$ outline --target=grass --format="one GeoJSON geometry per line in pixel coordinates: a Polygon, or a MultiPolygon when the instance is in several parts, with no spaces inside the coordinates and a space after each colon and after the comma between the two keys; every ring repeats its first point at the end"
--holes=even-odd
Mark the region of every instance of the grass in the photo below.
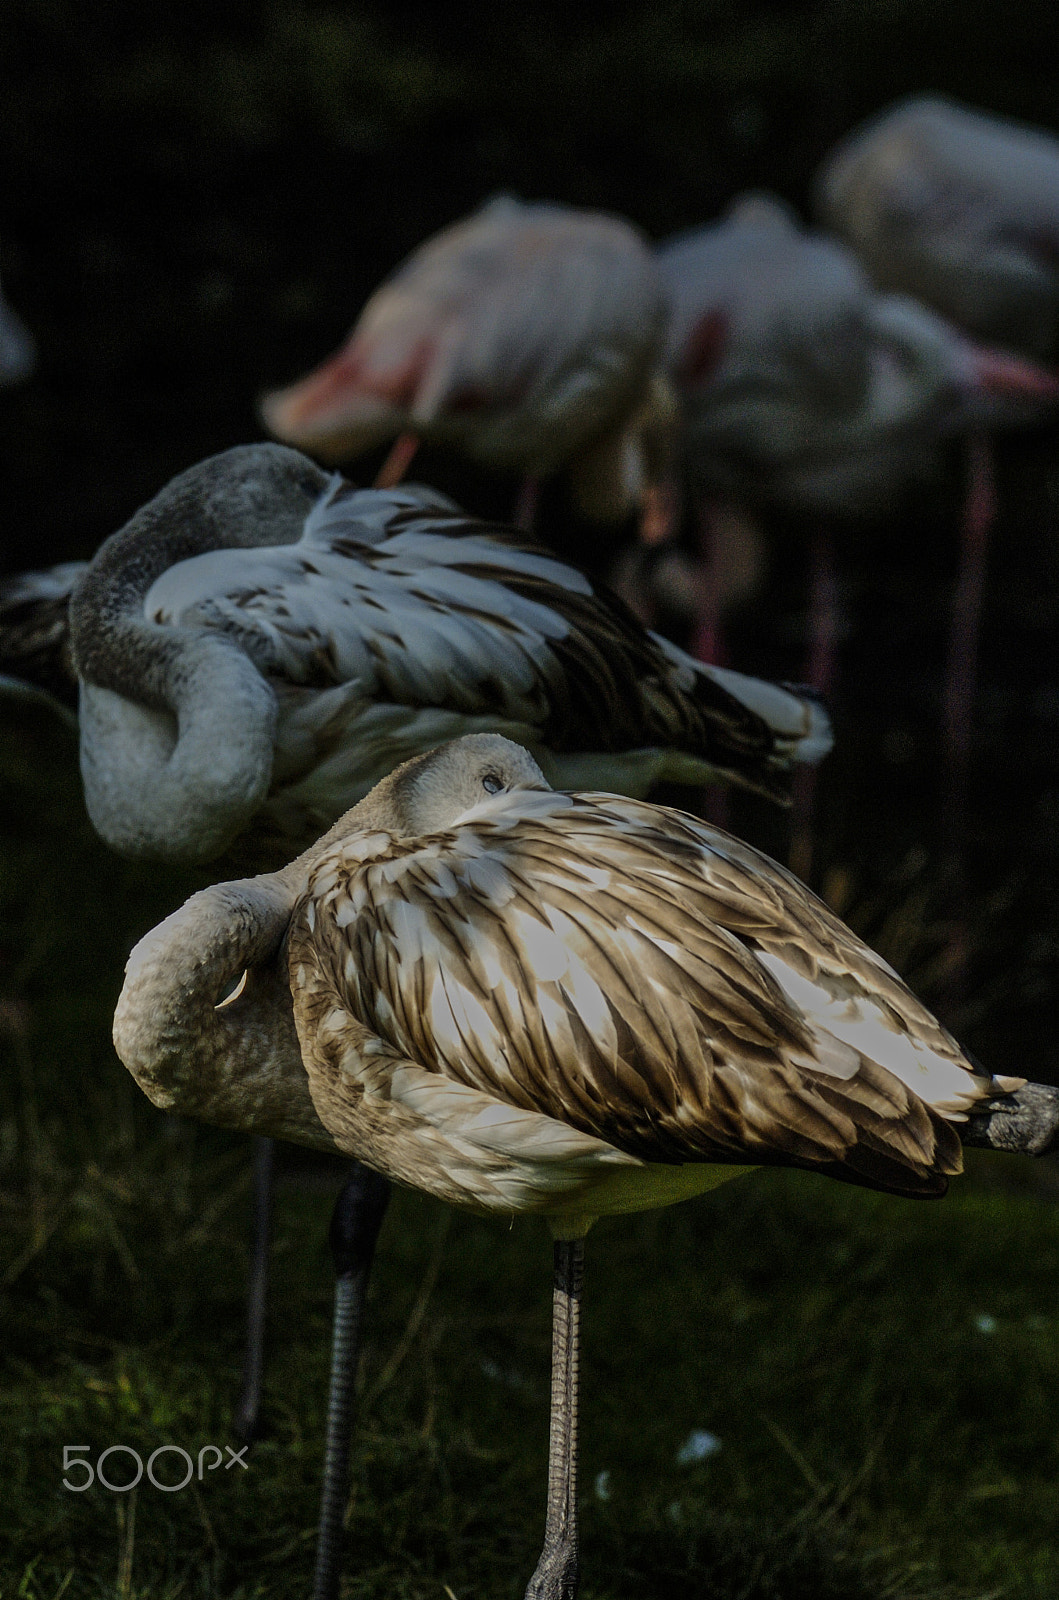
{"type": "MultiPolygon", "coordinates": [[[[1059,1586],[1059,1216],[1047,1168],[983,1156],[943,1205],[902,1202],[790,1172],[756,1173],[688,1206],[599,1225],[588,1241],[582,1487],[586,1600],[1052,1600],[1059,1586]],[[715,1435],[719,1449],[682,1465],[681,1451],[696,1429],[715,1435]]],[[[179,1492],[63,1488],[63,1447],[125,1445],[145,1459],[164,1443],[190,1451],[229,1444],[241,1355],[250,1157],[247,1142],[164,1118],[147,1105],[112,1055],[107,1032],[123,958],[134,938],[192,887],[189,880],[113,862],[82,821],[67,736],[56,726],[29,759],[13,737],[0,746],[9,840],[0,877],[0,939],[10,971],[0,1002],[0,1363],[0,1600],[273,1600],[309,1592],[323,1423],[331,1288],[323,1236],[341,1168],[289,1165],[277,1204],[265,1437],[248,1452],[248,1470],[218,1468],[179,1492]]],[[[547,1421],[550,1249],[543,1228],[527,1223],[505,1229],[400,1193],[385,1226],[369,1308],[348,1525],[348,1600],[517,1600],[532,1569],[542,1531],[547,1421]]],[[[895,910],[864,902],[856,913],[915,964],[933,945],[915,934],[919,890],[900,882],[895,910]]],[[[109,1457],[111,1481],[124,1482],[131,1456],[109,1457]]],[[[157,1467],[172,1482],[179,1457],[157,1467]]]]}
{"type": "MultiPolygon", "coordinates": [[[[1059,1212],[1032,1188],[1000,1185],[998,1163],[985,1160],[944,1206],[903,1203],[795,1174],[762,1172],[672,1212],[598,1226],[590,1241],[586,1306],[583,1464],[586,1596],[859,1597],[1054,1596],[1059,1559],[1057,1407],[1059,1335],[1053,1292],[1059,1266],[1059,1212]],[[693,1430],[709,1430],[721,1447],[698,1463],[677,1459],[693,1430]]],[[[322,1240],[334,1185],[289,1178],[279,1199],[265,1437],[248,1452],[248,1471],[218,1469],[180,1493],[63,1489],[63,1445],[130,1446],[144,1458],[165,1442],[191,1451],[228,1444],[240,1362],[248,1163],[245,1148],[183,1125],[173,1135],[134,1107],[145,1123],[133,1150],[116,1138],[79,1172],[51,1165],[39,1175],[63,1194],[58,1216],[17,1201],[9,1168],[2,1193],[6,1272],[0,1592],[5,1597],[280,1596],[306,1591],[311,1558],[326,1374],[329,1277],[322,1240]]],[[[451,1217],[426,1198],[401,1193],[386,1226],[370,1307],[349,1524],[351,1596],[518,1596],[541,1532],[546,1438],[549,1248],[542,1229],[451,1217]]],[[[107,1466],[113,1481],[126,1481],[132,1462],[117,1455],[107,1466]]],[[[156,1469],[173,1482],[178,1460],[156,1469]]]]}

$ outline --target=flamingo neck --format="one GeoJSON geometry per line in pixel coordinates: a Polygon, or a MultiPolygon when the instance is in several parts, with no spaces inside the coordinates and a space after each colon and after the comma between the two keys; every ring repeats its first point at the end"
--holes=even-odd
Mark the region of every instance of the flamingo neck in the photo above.
{"type": "Polygon", "coordinates": [[[297,894],[297,878],[288,868],[285,873],[218,885],[199,893],[140,941],[131,954],[113,1025],[116,1053],[153,1103],[161,1108],[221,1126],[236,1128],[333,1151],[334,1145],[313,1109],[294,1024],[283,950],[286,931],[297,894]],[[241,988],[228,999],[224,996],[246,974],[241,988]]]}

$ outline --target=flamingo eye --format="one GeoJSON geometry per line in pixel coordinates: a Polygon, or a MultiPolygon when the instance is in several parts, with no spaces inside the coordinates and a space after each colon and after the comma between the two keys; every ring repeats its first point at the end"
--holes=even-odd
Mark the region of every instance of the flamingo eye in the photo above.
{"type": "Polygon", "coordinates": [[[491,796],[502,792],[504,786],[502,781],[496,774],[488,773],[482,779],[482,786],[491,796]]]}

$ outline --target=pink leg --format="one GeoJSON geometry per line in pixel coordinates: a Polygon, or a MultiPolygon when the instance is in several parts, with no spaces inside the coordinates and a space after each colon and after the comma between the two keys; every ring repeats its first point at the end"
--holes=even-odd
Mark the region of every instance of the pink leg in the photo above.
{"type": "Polygon", "coordinates": [[[959,1004],[966,975],[967,949],[966,892],[966,845],[973,716],[976,697],[978,648],[985,587],[989,533],[997,511],[994,456],[988,438],[982,434],[972,434],[968,439],[967,480],[961,532],[961,549],[943,686],[942,714],[945,766],[943,801],[943,836],[954,879],[956,906],[952,943],[948,1002],[951,1007],[959,1004]]]}
{"type": "Polygon", "coordinates": [[[421,440],[416,434],[406,432],[399,435],[395,441],[376,476],[373,486],[378,489],[391,489],[401,482],[420,446],[421,440]]]}
{"type": "Polygon", "coordinates": [[[720,616],[719,593],[719,576],[714,525],[714,508],[706,501],[700,501],[696,508],[696,529],[700,560],[699,571],[701,575],[700,596],[696,624],[689,647],[691,654],[700,661],[720,666],[725,664],[727,653],[720,616]]]}
{"type": "MultiPolygon", "coordinates": [[[[809,652],[806,668],[806,683],[824,698],[830,698],[837,674],[837,587],[832,536],[828,530],[817,530],[812,542],[808,618],[809,652]]],[[[792,822],[789,864],[792,872],[807,881],[812,871],[814,818],[817,772],[815,767],[801,765],[796,772],[792,787],[792,822]]]]}
{"type": "Polygon", "coordinates": [[[675,536],[680,518],[680,493],[676,480],[669,475],[658,481],[647,485],[642,494],[639,527],[639,539],[645,546],[652,547],[666,543],[675,536]]]}
{"type": "MultiPolygon", "coordinates": [[[[696,506],[696,528],[699,553],[700,596],[696,624],[690,643],[690,653],[698,660],[717,666],[725,665],[726,651],[720,615],[718,573],[714,519],[714,509],[707,500],[700,500],[696,506]]],[[[728,789],[720,785],[709,785],[704,789],[702,811],[706,820],[721,828],[728,828],[730,820],[728,789]]]]}

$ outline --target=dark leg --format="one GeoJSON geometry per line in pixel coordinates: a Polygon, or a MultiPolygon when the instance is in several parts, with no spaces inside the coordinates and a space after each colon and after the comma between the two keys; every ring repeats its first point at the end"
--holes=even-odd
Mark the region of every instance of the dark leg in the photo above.
{"type": "Polygon", "coordinates": [[[270,1249],[274,1140],[258,1136],[254,1140],[254,1156],[251,1211],[251,1249],[250,1278],[247,1307],[247,1332],[241,1393],[233,1424],[239,1442],[248,1443],[257,1437],[262,1388],[270,1249]]]}
{"type": "Polygon", "coordinates": [[[526,1591],[525,1600],[575,1600],[579,1581],[579,1545],[577,1511],[579,1324],[584,1255],[584,1239],[555,1242],[554,1258],[552,1378],[547,1516],[543,1551],[526,1591]]]}
{"type": "Polygon", "coordinates": [[[335,1306],[324,1469],[313,1594],[313,1600],[338,1600],[341,1569],[341,1544],[347,1492],[348,1467],[359,1330],[373,1254],[390,1195],[390,1183],[374,1171],[355,1163],[337,1200],[328,1233],[336,1274],[335,1306]]]}

